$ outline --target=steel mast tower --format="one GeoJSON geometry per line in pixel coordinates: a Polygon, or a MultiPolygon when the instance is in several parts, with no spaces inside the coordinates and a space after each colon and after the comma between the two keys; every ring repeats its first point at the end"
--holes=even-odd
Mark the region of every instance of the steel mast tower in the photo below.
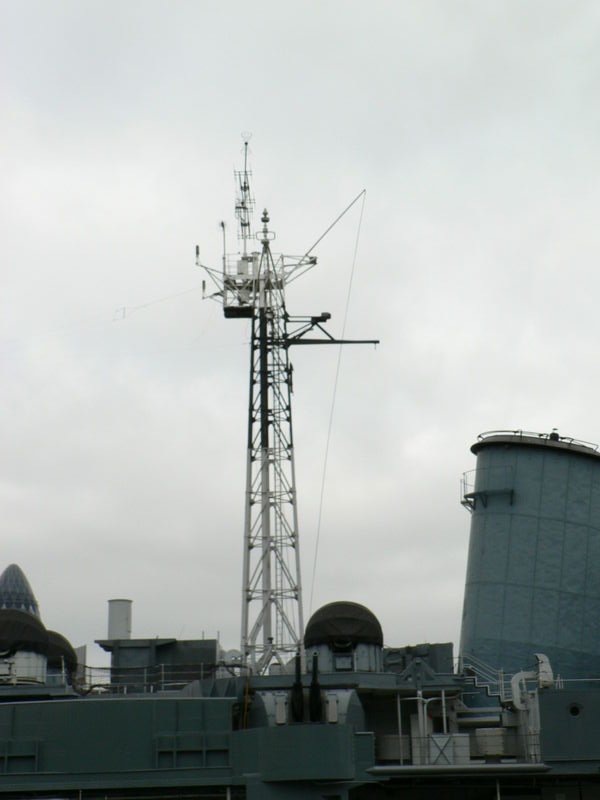
{"type": "Polygon", "coordinates": [[[292,344],[341,344],[320,325],[331,316],[325,313],[315,317],[290,317],[285,307],[285,288],[289,282],[316,264],[316,258],[308,253],[299,257],[273,254],[270,246],[276,235],[269,229],[269,215],[266,208],[261,215],[261,229],[254,235],[260,246],[260,250],[251,250],[251,219],[254,202],[251,194],[248,164],[248,141],[244,141],[244,169],[235,173],[237,185],[236,212],[241,252],[231,256],[227,254],[223,222],[223,263],[221,271],[202,265],[196,247],[196,262],[208,272],[217,289],[210,297],[222,300],[225,318],[245,318],[251,320],[250,371],[244,533],[241,643],[242,661],[258,673],[264,673],[272,663],[283,666],[300,648],[304,633],[297,505],[291,408],[292,370],[288,352],[292,344]],[[310,331],[318,331],[317,339],[305,336],[310,331]],[[288,323],[295,327],[289,332],[288,323]]]}

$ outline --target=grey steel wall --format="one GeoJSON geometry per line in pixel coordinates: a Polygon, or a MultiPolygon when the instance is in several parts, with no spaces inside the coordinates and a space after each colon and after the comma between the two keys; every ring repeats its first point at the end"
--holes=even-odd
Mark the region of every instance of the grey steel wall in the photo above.
{"type": "Polygon", "coordinates": [[[486,438],[473,445],[472,451],[478,455],[475,482],[466,498],[472,505],[471,529],[460,646],[461,657],[474,656],[498,669],[513,672],[535,666],[534,652],[547,654],[555,672],[565,677],[600,677],[600,456],[591,449],[547,438],[503,435],[486,438]]]}
{"type": "Polygon", "coordinates": [[[152,798],[242,798],[261,800],[267,797],[312,800],[327,797],[348,797],[343,783],[374,782],[378,779],[365,771],[374,766],[374,733],[355,732],[352,725],[301,724],[277,727],[233,730],[235,698],[179,698],[148,694],[136,697],[109,697],[31,702],[0,702],[0,796],[13,800],[17,797],[50,797],[121,798],[125,796],[152,798]]]}

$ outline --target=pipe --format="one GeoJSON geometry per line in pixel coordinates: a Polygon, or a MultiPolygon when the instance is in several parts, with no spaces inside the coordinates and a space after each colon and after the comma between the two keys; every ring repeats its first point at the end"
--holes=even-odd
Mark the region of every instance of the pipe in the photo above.
{"type": "Polygon", "coordinates": [[[423,742],[425,738],[426,734],[426,715],[424,714],[423,703],[423,695],[421,690],[417,690],[417,701],[418,699],[417,708],[418,718],[419,740],[419,745],[421,752],[423,748],[423,742]]]}
{"type": "Polygon", "coordinates": [[[445,689],[442,689],[441,693],[442,709],[443,729],[443,733],[446,734],[448,733],[447,716],[446,702],[446,698],[445,689]]]}
{"type": "Polygon", "coordinates": [[[398,729],[399,743],[399,757],[400,765],[403,766],[404,762],[403,756],[402,731],[401,706],[400,692],[398,692],[396,696],[397,714],[398,729]]]}
{"type": "Polygon", "coordinates": [[[400,766],[396,765],[382,766],[374,766],[365,771],[373,775],[387,775],[396,776],[420,774],[485,774],[518,774],[522,773],[529,774],[541,773],[550,771],[551,767],[543,763],[535,764],[527,763],[480,764],[428,765],[412,765],[400,766]]]}
{"type": "Polygon", "coordinates": [[[312,674],[311,683],[309,689],[309,717],[311,722],[320,722],[322,715],[322,705],[320,685],[318,678],[318,654],[314,652],[312,663],[312,674]]]}
{"type": "Polygon", "coordinates": [[[299,652],[297,652],[295,658],[295,680],[291,692],[291,702],[292,718],[297,722],[302,722],[304,717],[304,702],[303,689],[301,675],[301,657],[299,652]]]}

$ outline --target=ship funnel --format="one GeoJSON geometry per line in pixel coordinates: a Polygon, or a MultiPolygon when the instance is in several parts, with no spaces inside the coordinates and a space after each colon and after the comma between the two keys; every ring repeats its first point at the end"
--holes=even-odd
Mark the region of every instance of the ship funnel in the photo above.
{"type": "Polygon", "coordinates": [[[109,609],[108,616],[108,640],[123,639],[130,639],[132,630],[132,601],[128,599],[110,599],[108,602],[109,609]]]}
{"type": "Polygon", "coordinates": [[[477,457],[476,470],[463,479],[463,503],[472,515],[460,648],[462,664],[476,667],[483,662],[487,669],[519,673],[535,662],[535,653],[545,654],[555,672],[567,678],[592,678],[600,673],[599,589],[600,583],[600,453],[596,445],[559,435],[555,429],[550,434],[519,431],[492,431],[481,434],[471,450],[477,457]]]}

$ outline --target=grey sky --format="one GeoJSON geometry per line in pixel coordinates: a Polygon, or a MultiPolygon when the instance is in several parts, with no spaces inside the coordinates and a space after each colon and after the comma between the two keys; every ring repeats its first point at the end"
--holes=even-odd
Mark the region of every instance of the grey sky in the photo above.
{"type": "MultiPolygon", "coordinates": [[[[250,129],[256,207],[269,206],[279,249],[295,254],[307,248],[360,189],[368,189],[346,333],[382,339],[381,347],[347,349],[343,356],[327,477],[314,607],[336,598],[364,602],[379,616],[388,644],[458,638],[469,520],[459,503],[459,473],[474,466],[468,448],[480,430],[501,427],[550,430],[598,442],[597,292],[600,125],[600,7],[594,2],[289,2],[21,2],[0,4],[2,304],[0,326],[3,412],[0,416],[0,505],[3,523],[2,567],[16,560],[30,578],[46,623],[79,645],[105,635],[107,598],[120,595],[134,599],[134,634],[192,637],[219,632],[226,646],[237,646],[239,633],[248,329],[193,292],[153,302],[201,284],[192,253],[198,241],[205,262],[219,264],[219,219],[233,223],[233,168],[241,164],[241,131],[250,129]]],[[[309,596],[319,497],[336,353],[315,348],[293,354],[295,373],[295,433],[305,593],[309,596]]],[[[319,267],[289,289],[288,307],[299,313],[332,312],[331,330],[340,333],[358,220],[354,212],[318,247],[319,267]]]]}

